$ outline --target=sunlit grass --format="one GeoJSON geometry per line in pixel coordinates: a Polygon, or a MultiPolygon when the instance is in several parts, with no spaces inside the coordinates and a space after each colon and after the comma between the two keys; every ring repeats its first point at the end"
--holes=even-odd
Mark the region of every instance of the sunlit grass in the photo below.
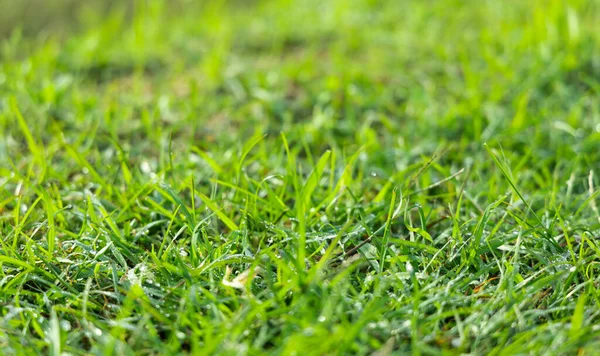
{"type": "Polygon", "coordinates": [[[599,1],[432,1],[376,2],[370,1],[166,2],[154,0],[111,6],[106,16],[94,15],[87,4],[75,9],[77,27],[46,26],[36,35],[16,29],[0,45],[0,354],[19,354],[178,354],[368,354],[372,353],[593,354],[598,346],[599,296],[598,283],[600,215],[597,204],[600,167],[600,30],[599,1]]]}

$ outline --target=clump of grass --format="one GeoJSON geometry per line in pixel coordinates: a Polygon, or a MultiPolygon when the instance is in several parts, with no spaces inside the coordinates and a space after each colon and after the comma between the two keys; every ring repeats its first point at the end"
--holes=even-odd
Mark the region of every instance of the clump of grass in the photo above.
{"type": "Polygon", "coordinates": [[[97,354],[215,353],[228,354],[314,354],[423,353],[556,354],[593,353],[598,346],[598,282],[600,217],[598,210],[600,119],[597,102],[600,73],[598,62],[600,6],[597,1],[551,2],[451,2],[290,1],[176,4],[156,0],[135,2],[133,10],[113,5],[108,16],[82,24],[77,32],[14,36],[2,40],[0,80],[0,344],[5,353],[97,354]]]}

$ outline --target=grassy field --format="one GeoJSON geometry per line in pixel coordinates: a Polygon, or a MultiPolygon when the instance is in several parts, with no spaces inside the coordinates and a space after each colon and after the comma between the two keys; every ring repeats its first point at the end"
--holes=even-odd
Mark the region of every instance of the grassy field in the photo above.
{"type": "Polygon", "coordinates": [[[600,348],[600,0],[421,1],[331,0],[212,1],[208,2],[137,0],[107,7],[106,15],[86,2],[17,2],[0,17],[5,35],[0,42],[0,355],[158,354],[291,355],[361,354],[515,354],[592,355],[600,348]]]}

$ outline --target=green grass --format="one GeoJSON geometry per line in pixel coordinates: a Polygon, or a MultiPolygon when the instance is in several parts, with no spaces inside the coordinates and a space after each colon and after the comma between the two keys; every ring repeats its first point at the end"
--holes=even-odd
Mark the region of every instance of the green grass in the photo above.
{"type": "Polygon", "coordinates": [[[547,1],[385,1],[349,0],[167,2],[136,0],[126,8],[113,5],[106,16],[94,14],[87,2],[35,32],[25,18],[12,18],[14,31],[0,42],[0,347],[1,354],[282,354],[287,355],[378,354],[595,354],[600,346],[600,211],[600,1],[547,1]]]}

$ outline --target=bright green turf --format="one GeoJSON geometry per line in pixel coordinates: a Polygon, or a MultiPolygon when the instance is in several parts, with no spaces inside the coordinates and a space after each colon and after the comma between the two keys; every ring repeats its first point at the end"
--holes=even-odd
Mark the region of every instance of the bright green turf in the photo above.
{"type": "Polygon", "coordinates": [[[585,1],[435,1],[299,0],[184,3],[167,7],[161,1],[138,1],[127,11],[115,7],[106,19],[80,8],[78,18],[56,18],[53,30],[14,32],[0,44],[0,354],[154,354],[158,353],[291,354],[303,355],[387,353],[595,354],[600,346],[600,194],[600,0],[585,1]],[[258,267],[256,278],[234,278],[258,267]]]}

